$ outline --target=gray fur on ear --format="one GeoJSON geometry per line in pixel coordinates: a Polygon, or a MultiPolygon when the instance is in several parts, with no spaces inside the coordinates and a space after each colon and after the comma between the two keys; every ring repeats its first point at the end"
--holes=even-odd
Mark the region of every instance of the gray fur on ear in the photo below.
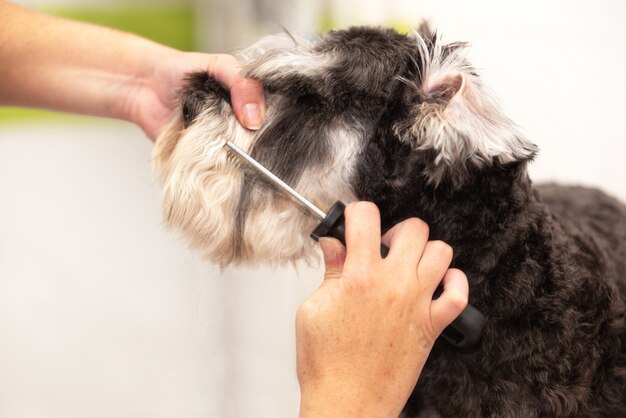
{"type": "Polygon", "coordinates": [[[439,35],[433,34],[429,37],[423,33],[429,29],[422,28],[413,35],[417,46],[417,55],[421,60],[421,73],[417,80],[402,80],[406,83],[412,83],[418,94],[418,101],[411,110],[408,118],[395,126],[396,133],[402,140],[411,144],[416,151],[434,155],[434,159],[426,163],[425,175],[433,184],[438,184],[446,178],[458,185],[462,183],[471,166],[479,168],[495,163],[506,164],[531,160],[539,149],[526,138],[514,123],[505,115],[491,93],[483,84],[463,54],[465,43],[443,44],[439,35]]]}

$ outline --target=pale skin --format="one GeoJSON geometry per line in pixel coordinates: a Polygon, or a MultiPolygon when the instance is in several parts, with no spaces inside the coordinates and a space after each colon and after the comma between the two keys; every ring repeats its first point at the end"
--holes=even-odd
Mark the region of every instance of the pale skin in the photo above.
{"type": "MultiPolygon", "coordinates": [[[[416,218],[399,223],[381,239],[391,247],[385,260],[380,257],[380,218],[377,208],[371,203],[350,204],[346,211],[347,251],[337,240],[327,239],[320,241],[327,267],[323,283],[299,309],[296,322],[297,338],[297,368],[301,391],[301,417],[396,417],[408,398],[436,338],[467,304],[467,280],[461,271],[448,269],[452,255],[450,247],[440,241],[429,242],[427,225],[416,218]],[[446,289],[437,301],[430,300],[439,281],[446,289]]],[[[230,91],[235,114],[244,127],[254,130],[261,126],[265,113],[264,91],[258,81],[241,77],[238,61],[232,55],[182,52],[128,33],[42,14],[0,0],[0,106],[32,107],[125,120],[137,124],[153,141],[163,128],[175,107],[175,97],[188,72],[207,71],[230,91]]]]}

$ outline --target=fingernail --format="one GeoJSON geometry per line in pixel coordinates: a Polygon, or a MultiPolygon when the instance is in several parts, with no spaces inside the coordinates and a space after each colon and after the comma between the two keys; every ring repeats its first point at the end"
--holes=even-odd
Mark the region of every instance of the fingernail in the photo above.
{"type": "Polygon", "coordinates": [[[245,126],[249,129],[255,129],[255,130],[260,128],[262,123],[261,111],[259,107],[256,103],[249,103],[244,105],[244,120],[245,126]]]}

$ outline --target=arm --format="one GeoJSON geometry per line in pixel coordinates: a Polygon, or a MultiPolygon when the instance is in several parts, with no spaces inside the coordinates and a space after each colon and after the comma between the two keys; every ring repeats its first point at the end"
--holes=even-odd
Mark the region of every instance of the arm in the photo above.
{"type": "Polygon", "coordinates": [[[250,129],[258,128],[264,115],[264,103],[262,87],[257,81],[241,78],[238,74],[238,63],[234,57],[224,54],[185,53],[128,33],[93,25],[59,18],[22,8],[0,0],[0,105],[33,107],[126,120],[137,124],[154,140],[172,111],[172,101],[186,73],[197,70],[206,70],[231,91],[233,107],[240,122],[250,129]]]}
{"type": "Polygon", "coordinates": [[[299,309],[296,321],[297,355],[297,368],[301,391],[300,418],[379,417],[398,417],[416,383],[436,338],[461,312],[467,304],[468,292],[467,279],[461,271],[448,268],[452,258],[452,248],[440,241],[428,241],[428,226],[420,220],[410,219],[395,226],[382,238],[391,250],[384,260],[380,255],[380,216],[376,207],[370,203],[359,202],[346,208],[346,236],[347,250],[335,239],[321,239],[326,268],[325,278],[321,286],[299,309]],[[445,290],[437,300],[432,300],[432,295],[441,281],[445,290]]]}

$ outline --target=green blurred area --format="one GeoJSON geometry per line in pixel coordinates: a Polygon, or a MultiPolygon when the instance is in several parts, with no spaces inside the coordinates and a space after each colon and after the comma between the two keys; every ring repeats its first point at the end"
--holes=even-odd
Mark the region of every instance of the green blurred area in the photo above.
{"type": "Polygon", "coordinates": [[[190,5],[182,5],[152,6],[149,11],[146,6],[118,6],[111,8],[94,9],[58,8],[45,10],[45,12],[55,15],[114,28],[134,33],[161,43],[178,49],[190,51],[195,49],[195,36],[194,31],[195,23],[193,10],[190,5]]]}
{"type": "MultiPolygon", "coordinates": [[[[93,23],[134,33],[172,47],[182,50],[191,51],[196,49],[195,34],[195,20],[192,6],[181,1],[182,4],[163,5],[153,6],[149,9],[145,6],[136,5],[126,6],[121,5],[83,8],[71,7],[41,9],[43,12],[76,20],[93,23]]],[[[76,122],[81,117],[41,110],[0,107],[0,123],[37,121],[76,122]]]]}

